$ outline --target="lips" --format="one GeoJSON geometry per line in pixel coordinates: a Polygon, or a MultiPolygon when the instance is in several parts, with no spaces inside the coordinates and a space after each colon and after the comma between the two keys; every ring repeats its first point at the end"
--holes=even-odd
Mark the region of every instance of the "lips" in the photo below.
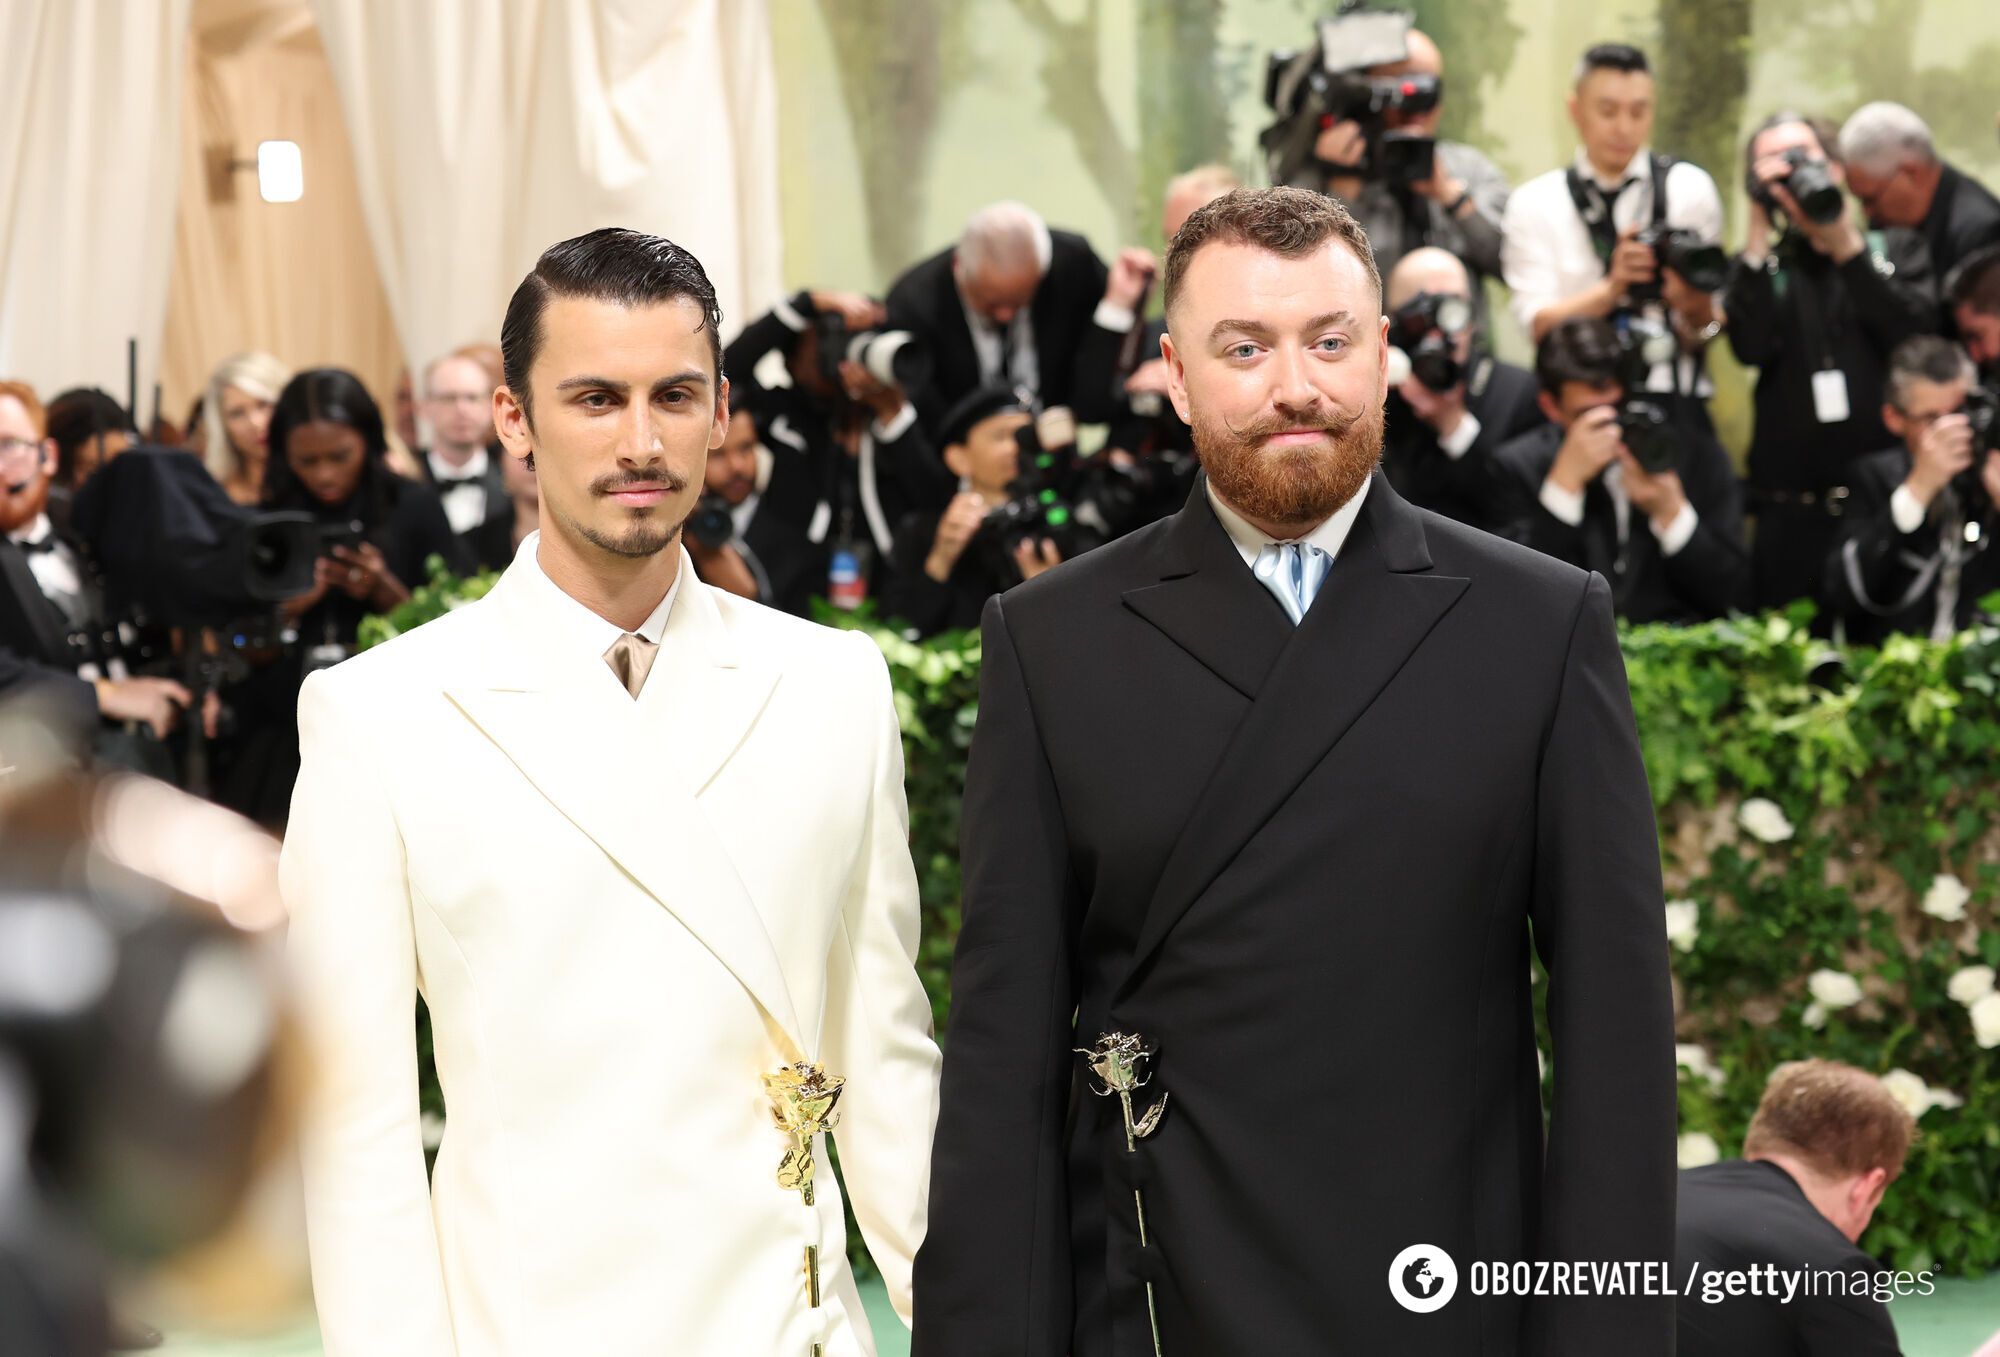
{"type": "Polygon", "coordinates": [[[658,484],[647,484],[627,487],[609,492],[609,498],[629,507],[649,507],[663,502],[672,493],[668,486],[658,484]]]}

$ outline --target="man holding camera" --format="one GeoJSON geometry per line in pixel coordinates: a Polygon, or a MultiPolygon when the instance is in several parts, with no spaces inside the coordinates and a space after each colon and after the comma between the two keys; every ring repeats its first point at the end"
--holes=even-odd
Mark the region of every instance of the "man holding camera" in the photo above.
{"type": "Polygon", "coordinates": [[[1471,295],[1480,300],[1485,279],[1501,274],[1502,224],[1510,188],[1504,176],[1486,155],[1466,144],[1437,138],[1443,92],[1441,51],[1423,32],[1411,28],[1406,35],[1408,56],[1403,60],[1369,67],[1362,74],[1367,81],[1394,89],[1379,116],[1382,130],[1430,141],[1432,155],[1415,163],[1423,175],[1403,180],[1396,166],[1369,162],[1370,132],[1356,116],[1337,117],[1320,134],[1314,146],[1316,186],[1344,202],[1366,231],[1385,277],[1408,252],[1430,245],[1456,255],[1479,280],[1471,295]]]}
{"type": "Polygon", "coordinates": [[[1518,188],[1510,198],[1504,224],[1503,271],[1517,320],[1536,344],[1565,319],[1612,318],[1623,329],[1648,329],[1667,340],[1646,370],[1645,389],[1668,397],[1691,429],[1711,429],[1703,401],[1712,391],[1698,363],[1700,351],[1719,329],[1711,295],[1726,278],[1726,261],[1715,246],[1722,236],[1723,209],[1713,179],[1698,166],[1651,153],[1649,146],[1655,111],[1655,87],[1648,60],[1640,49],[1617,43],[1589,48],[1579,63],[1567,107],[1582,144],[1572,166],[1543,174],[1518,188]]]}
{"type": "Polygon", "coordinates": [[[881,599],[883,613],[927,636],[978,625],[986,599],[1059,564],[1063,558],[1055,542],[1026,532],[1009,544],[988,519],[1006,504],[1022,469],[1019,438],[1033,417],[1017,392],[996,384],[976,391],[952,409],[943,427],[944,463],[960,480],[960,491],[941,512],[917,512],[907,517],[896,534],[895,569],[881,599]]]}
{"type": "Polygon", "coordinates": [[[1992,549],[1993,533],[2000,528],[2000,450],[2000,398],[1977,387],[1977,370],[1963,349],[1940,336],[1922,335],[1905,342],[1891,357],[1882,419],[1903,445],[1860,459],[1853,468],[1852,491],[1837,543],[1825,562],[1825,592],[1851,643],[1875,645],[1900,631],[1942,641],[1969,624],[1979,599],[2000,587],[2000,553],[1992,549]]]}
{"type": "Polygon", "coordinates": [[[1873,225],[1912,227],[1924,237],[1935,268],[1943,275],[1978,248],[2000,242],[2000,198],[1938,156],[1928,125],[1917,113],[1901,104],[1879,101],[1858,108],[1841,128],[1840,142],[1851,185],[1873,225]]]}
{"type": "Polygon", "coordinates": [[[1532,374],[1486,354],[1474,309],[1471,278],[1464,263],[1441,248],[1424,247],[1407,254],[1388,276],[1385,289],[1392,343],[1404,359],[1391,355],[1391,388],[1387,399],[1384,474],[1410,503],[1471,525],[1497,531],[1503,526],[1504,489],[1495,453],[1504,444],[1544,422],[1532,374]]]}
{"type": "Polygon", "coordinates": [[[1901,341],[1933,328],[1937,306],[1928,249],[1919,234],[1900,228],[1862,233],[1849,213],[1834,124],[1826,120],[1781,111],[1762,122],[1746,145],[1746,186],[1750,199],[1748,236],[1723,295],[1730,344],[1740,362],[1758,368],[1754,430],[1748,458],[1749,494],[1758,525],[1752,550],[1752,605],[1763,610],[1816,594],[1845,503],[1852,462],[1888,441],[1881,417],[1883,377],[1890,354],[1901,341]]]}
{"type": "Polygon", "coordinates": [[[2000,244],[1978,249],[1959,262],[1945,282],[1945,300],[1950,310],[1953,328],[1970,356],[1989,382],[2000,379],[2000,244]]]}
{"type": "MultiPolygon", "coordinates": [[[[763,553],[778,592],[764,601],[803,615],[813,597],[826,595],[850,607],[879,586],[897,523],[912,511],[937,507],[948,501],[955,483],[936,457],[898,374],[917,375],[917,344],[881,331],[887,316],[883,303],[863,295],[829,290],[801,290],[749,324],[723,352],[736,410],[755,416],[757,431],[746,434],[749,451],[762,447],[765,461],[757,467],[754,505],[742,499],[729,506],[754,549],[763,553]]],[[[696,555],[695,563],[706,579],[712,562],[696,555]]],[[[689,534],[693,552],[699,531],[689,534]]]]}
{"type": "Polygon", "coordinates": [[[886,300],[889,325],[912,333],[927,347],[935,367],[930,379],[910,392],[927,429],[939,433],[952,407],[983,385],[1024,389],[1041,409],[1068,405],[1082,423],[1103,423],[1114,414],[1118,352],[1132,328],[1154,268],[1153,256],[1143,249],[1127,248],[1107,268],[1080,234],[1052,229],[1026,204],[1003,200],[980,209],[968,220],[956,245],[915,265],[893,284],[886,300]]]}
{"type": "Polygon", "coordinates": [[[1633,352],[1606,319],[1578,318],[1559,323],[1541,342],[1535,363],[1542,408],[1553,424],[1524,435],[1498,450],[1513,507],[1505,535],[1608,579],[1615,613],[1636,622],[1703,620],[1740,606],[1749,568],[1742,542],[1742,490],[1720,443],[1677,426],[1658,401],[1637,393],[1624,374],[1634,371],[1633,352]]]}

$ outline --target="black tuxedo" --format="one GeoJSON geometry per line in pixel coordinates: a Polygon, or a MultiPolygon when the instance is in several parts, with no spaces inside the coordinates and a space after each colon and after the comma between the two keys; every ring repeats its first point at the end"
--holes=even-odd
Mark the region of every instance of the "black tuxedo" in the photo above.
{"type": "MultiPolygon", "coordinates": [[[[1031,301],[1032,330],[1039,371],[1039,400],[1044,407],[1070,406],[1081,423],[1109,421],[1116,409],[1113,374],[1125,333],[1098,326],[1093,317],[1104,293],[1109,271],[1082,236],[1068,231],[1051,230],[1052,258],[1031,301]]],[[[927,344],[934,360],[931,382],[909,393],[929,431],[935,435],[951,406],[982,384],[977,356],[952,269],[955,249],[947,249],[916,264],[894,283],[886,300],[889,328],[910,330],[927,344]]]]}
{"type": "Polygon", "coordinates": [[[1844,619],[1848,642],[1877,646],[1895,632],[1929,636],[1938,619],[1941,580],[1947,564],[1956,564],[1957,592],[1950,619],[1954,632],[1970,624],[1979,600],[2000,587],[2000,552],[1991,545],[2000,517],[1981,495],[1969,511],[1981,517],[1982,530],[1971,544],[1964,541],[1967,511],[1956,487],[1934,499],[1917,530],[1906,535],[1897,528],[1891,507],[1892,496],[1908,477],[1913,457],[1900,445],[1856,460],[1850,467],[1850,494],[1838,533],[1824,565],[1824,600],[1833,614],[1844,619]]]}
{"type": "MultiPolygon", "coordinates": [[[[42,713],[59,726],[69,747],[87,748],[98,721],[97,698],[90,684],[77,675],[77,660],[69,641],[67,620],[42,592],[20,547],[0,537],[0,702],[31,695],[43,704],[42,713]]],[[[5,751],[0,749],[0,763],[5,763],[5,751]]]]}
{"type": "Polygon", "coordinates": [[[1803,1279],[1789,1302],[1763,1295],[1723,1295],[1710,1304],[1701,1294],[1681,1295],[1678,1304],[1678,1357],[1896,1357],[1900,1350],[1888,1307],[1870,1295],[1880,1265],[1850,1241],[1809,1202],[1786,1170],[1769,1162],[1727,1161],[1681,1172],[1678,1190],[1676,1284],[1684,1288],[1698,1263],[1702,1274],[1773,1266],[1780,1271],[1839,1273],[1856,1295],[1826,1294],[1826,1279],[1820,1278],[1810,1295],[1803,1279]],[[1857,1272],[1868,1280],[1855,1287],[1857,1272]]]}
{"type": "Polygon", "coordinates": [[[1296,630],[1235,551],[1199,482],[1185,509],[997,598],[986,608],[980,713],[967,772],[962,843],[964,895],[926,1241],[916,1263],[916,1357],[1135,1357],[1152,1352],[1142,1280],[1153,1279],[1165,1352],[1215,1357],[1324,1353],[1665,1357],[1672,1348],[1671,1300],[1476,1301],[1462,1280],[1472,1259],[1666,1259],[1671,1255],[1675,1109],[1670,1000],[1656,831],[1604,581],[1406,504],[1379,475],[1325,584],[1296,630]],[[1088,1094],[1074,1049],[1113,1029],[1157,1043],[1156,1077],[1139,1104],[1170,1096],[1163,1123],[1128,1157],[1116,1100],[1088,1094]],[[1395,1305],[1384,1282],[1393,1256],[1421,1240],[1458,1261],[1462,1295],[1422,1316],[1395,1305]],[[1556,1111],[1545,1140],[1529,986],[1530,927],[1550,974],[1556,1111]],[[1132,1187],[1143,1187],[1149,1245],[1139,1246],[1132,1187]]]}
{"type": "Polygon", "coordinates": [[[1643,512],[1632,506],[1621,552],[1614,501],[1601,475],[1586,486],[1583,522],[1571,527],[1540,503],[1539,492],[1563,440],[1565,431],[1550,423],[1501,447],[1496,457],[1504,471],[1510,505],[1503,535],[1608,578],[1617,615],[1636,622],[1704,620],[1744,606],[1750,571],[1742,532],[1743,500],[1741,486],[1723,448],[1711,438],[1684,428],[1679,476],[1699,522],[1693,536],[1673,557],[1664,556],[1643,512]]]}
{"type": "MultiPolygon", "coordinates": [[[[480,482],[485,498],[485,514],[481,521],[468,531],[454,534],[466,555],[477,570],[504,571],[512,561],[515,551],[513,536],[516,517],[515,507],[505,485],[502,459],[509,454],[497,443],[489,447],[487,468],[480,482]]],[[[445,487],[439,484],[427,450],[418,449],[414,455],[423,480],[444,495],[445,487]]],[[[404,581],[413,586],[422,581],[404,581]]]]}
{"type": "Polygon", "coordinates": [[[1501,446],[1546,422],[1537,402],[1538,388],[1534,375],[1524,369],[1485,357],[1477,359],[1466,386],[1466,409],[1478,422],[1478,434],[1462,456],[1454,459],[1445,452],[1432,428],[1420,420],[1393,389],[1387,401],[1383,469],[1398,493],[1412,504],[1488,531],[1502,530],[1507,496],[1496,454],[1501,446]]]}
{"type": "Polygon", "coordinates": [[[1936,271],[1941,278],[1976,249],[2000,242],[2000,201],[1981,183],[1944,162],[1929,212],[1917,229],[1925,236],[1936,271]]]}

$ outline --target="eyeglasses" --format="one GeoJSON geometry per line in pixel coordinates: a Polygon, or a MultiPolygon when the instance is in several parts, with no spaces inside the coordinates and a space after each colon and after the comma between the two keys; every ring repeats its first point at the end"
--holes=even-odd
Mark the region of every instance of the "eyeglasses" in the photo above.
{"type": "Polygon", "coordinates": [[[0,439],[0,463],[26,462],[32,460],[41,447],[40,441],[15,437],[0,439]]]}

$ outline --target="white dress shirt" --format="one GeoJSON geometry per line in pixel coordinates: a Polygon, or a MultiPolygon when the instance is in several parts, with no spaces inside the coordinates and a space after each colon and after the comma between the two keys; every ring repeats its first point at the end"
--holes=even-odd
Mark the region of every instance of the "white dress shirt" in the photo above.
{"type": "Polygon", "coordinates": [[[467,534],[485,520],[488,508],[484,480],[490,468],[490,456],[483,446],[461,466],[454,466],[444,460],[433,450],[426,455],[434,479],[438,482],[440,498],[453,534],[467,534]],[[457,483],[445,484],[447,477],[457,483]]]}
{"type": "MultiPolygon", "coordinates": [[[[1570,195],[1566,169],[1555,169],[1525,183],[1510,196],[1505,213],[1502,258],[1503,276],[1512,293],[1511,308],[1523,331],[1532,338],[1534,317],[1547,307],[1574,297],[1607,276],[1586,224],[1570,195]]],[[[1697,165],[1676,161],[1666,177],[1666,225],[1694,232],[1704,243],[1719,243],[1723,232],[1723,207],[1713,179],[1697,165]]],[[[1619,179],[1608,182],[1598,175],[1581,149],[1576,154],[1575,169],[1612,199],[1611,222],[1620,232],[1649,224],[1653,215],[1650,148],[1635,156],[1619,179]]],[[[1662,363],[1649,373],[1648,389],[1663,392],[1676,390],[1673,366],[1662,363]]],[[[1684,386],[1697,378],[1693,358],[1682,357],[1680,379],[1684,386]]],[[[1709,393],[1704,379],[1699,394],[1709,393]]]]}
{"type": "MultiPolygon", "coordinates": [[[[1554,482],[1553,478],[1545,478],[1539,494],[1540,503],[1554,516],[1571,527],[1581,526],[1585,511],[1585,493],[1570,491],[1554,482]]],[[[1698,515],[1690,502],[1684,499],[1680,510],[1663,530],[1647,518],[1663,557],[1672,557],[1685,547],[1698,526],[1698,515]]],[[[1613,502],[1618,542],[1622,545],[1629,539],[1631,502],[1623,480],[1623,466],[1615,462],[1606,466],[1600,477],[1613,502]]]]}
{"type": "Polygon", "coordinates": [[[1349,501],[1309,533],[1294,539],[1274,539],[1252,524],[1226,502],[1216,491],[1212,482],[1207,483],[1208,497],[1219,521],[1247,565],[1253,565],[1265,546],[1279,541],[1295,541],[1318,548],[1335,561],[1359,514],[1369,488],[1369,482],[1365,481],[1349,501]]]}
{"type": "MultiPolygon", "coordinates": [[[[25,553],[28,566],[43,594],[62,611],[71,627],[83,625],[83,584],[80,569],[67,544],[58,540],[50,550],[34,550],[25,553]]],[[[24,527],[8,535],[10,540],[24,547],[38,547],[53,535],[52,522],[44,511],[24,527]]]]}
{"type": "MultiPolygon", "coordinates": [[[[540,533],[536,530],[525,537],[517,553],[517,563],[528,566],[529,587],[549,601],[543,613],[559,627],[561,634],[550,638],[551,647],[561,652],[602,657],[626,632],[561,589],[540,567],[538,552],[540,533]]],[[[634,633],[655,645],[661,642],[685,573],[677,569],[673,583],[647,619],[634,633]]]]}

